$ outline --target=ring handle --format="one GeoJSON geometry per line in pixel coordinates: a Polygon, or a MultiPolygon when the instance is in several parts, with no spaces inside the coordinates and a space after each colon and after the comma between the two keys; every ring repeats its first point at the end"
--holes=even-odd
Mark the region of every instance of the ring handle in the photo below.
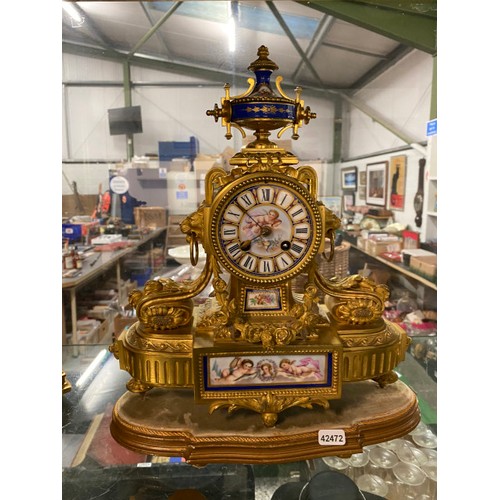
{"type": "Polygon", "coordinates": [[[321,252],[323,257],[327,262],[331,262],[334,258],[334,254],[335,240],[333,231],[328,231],[326,237],[329,237],[330,241],[330,251],[328,257],[325,252],[321,252]]]}
{"type": "Polygon", "coordinates": [[[195,233],[191,232],[189,239],[190,245],[190,261],[192,266],[196,266],[198,264],[199,254],[199,248],[195,233]]]}

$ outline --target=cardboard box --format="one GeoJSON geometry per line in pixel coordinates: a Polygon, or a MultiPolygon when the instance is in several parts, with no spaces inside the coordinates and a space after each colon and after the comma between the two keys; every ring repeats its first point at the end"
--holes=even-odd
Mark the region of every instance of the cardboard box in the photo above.
{"type": "Polygon", "coordinates": [[[71,194],[62,194],[62,217],[71,217],[81,215],[86,215],[91,216],[96,207],[98,194],[78,194],[78,196],[71,194]]]}
{"type": "Polygon", "coordinates": [[[110,321],[106,318],[100,325],[98,331],[98,342],[101,342],[106,339],[107,336],[109,332],[110,325],[110,321]]]}
{"type": "Polygon", "coordinates": [[[437,255],[427,255],[425,256],[412,256],[410,259],[410,269],[421,275],[428,278],[432,280],[437,276],[437,255]]]}
{"type": "Polygon", "coordinates": [[[399,239],[395,241],[389,240],[377,240],[368,239],[366,243],[366,252],[370,255],[377,256],[384,252],[400,252],[402,247],[402,243],[399,239]]]}
{"type": "Polygon", "coordinates": [[[221,155],[212,156],[204,155],[198,155],[195,159],[193,163],[195,172],[199,174],[205,174],[213,167],[218,165],[222,166],[221,155]],[[219,160],[219,163],[216,162],[219,160]]]}
{"type": "Polygon", "coordinates": [[[99,329],[101,324],[98,320],[94,319],[83,319],[77,321],[77,336],[79,344],[92,344],[98,342],[98,337],[99,329]]]}
{"type": "Polygon", "coordinates": [[[403,242],[403,248],[406,249],[416,249],[420,247],[420,235],[418,232],[414,231],[407,230],[403,230],[402,232],[403,242]]]}
{"type": "Polygon", "coordinates": [[[402,251],[403,261],[404,264],[408,266],[410,265],[410,261],[411,257],[432,256],[436,254],[434,253],[424,249],[419,248],[413,249],[408,249],[404,248],[402,251]]]}
{"type": "Polygon", "coordinates": [[[358,237],[356,241],[356,246],[360,249],[364,251],[366,251],[366,245],[368,240],[367,238],[359,237],[358,237]]]}
{"type": "Polygon", "coordinates": [[[169,214],[181,214],[186,215],[190,214],[196,210],[198,206],[197,173],[195,172],[167,172],[167,197],[166,197],[169,214]]]}
{"type": "Polygon", "coordinates": [[[126,317],[120,314],[118,314],[114,319],[114,338],[118,338],[119,336],[125,329],[138,321],[137,317],[133,316],[134,317],[126,317]]]}
{"type": "Polygon", "coordinates": [[[358,270],[358,274],[362,276],[370,279],[377,284],[387,284],[390,278],[391,274],[388,270],[378,266],[371,264],[366,263],[363,269],[358,270]]]}
{"type": "Polygon", "coordinates": [[[166,225],[167,215],[166,209],[162,207],[134,207],[134,217],[136,225],[140,228],[144,228],[155,229],[167,226],[166,225]]]}

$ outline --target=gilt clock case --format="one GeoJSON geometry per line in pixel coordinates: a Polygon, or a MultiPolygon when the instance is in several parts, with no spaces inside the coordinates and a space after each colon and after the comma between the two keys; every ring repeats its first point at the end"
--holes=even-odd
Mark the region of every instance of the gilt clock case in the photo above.
{"type": "Polygon", "coordinates": [[[323,236],[321,213],[314,199],[304,185],[297,180],[278,173],[257,172],[247,175],[224,187],[215,197],[209,215],[210,239],[211,249],[225,269],[235,276],[247,282],[262,285],[273,285],[290,279],[303,271],[314,258],[320,248],[323,236]]]}

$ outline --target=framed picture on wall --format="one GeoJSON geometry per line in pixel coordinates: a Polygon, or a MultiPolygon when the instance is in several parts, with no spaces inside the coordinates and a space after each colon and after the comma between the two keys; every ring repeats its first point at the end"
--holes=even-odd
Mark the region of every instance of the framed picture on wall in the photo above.
{"type": "Polygon", "coordinates": [[[364,170],[359,172],[359,185],[365,186],[366,184],[366,171],[364,170]]]}
{"type": "Polygon", "coordinates": [[[388,181],[390,190],[389,193],[389,208],[396,210],[404,210],[405,198],[406,170],[406,155],[398,155],[390,158],[388,181]]]}
{"type": "Polygon", "coordinates": [[[341,188],[344,190],[357,190],[357,167],[349,167],[341,170],[341,188]]]}
{"type": "Polygon", "coordinates": [[[358,188],[358,195],[359,199],[364,200],[366,200],[366,185],[359,185],[358,188]]]}
{"type": "Polygon", "coordinates": [[[342,197],[340,196],[326,196],[324,197],[319,197],[319,200],[322,201],[325,206],[333,212],[333,214],[337,216],[337,217],[341,217],[342,211],[342,197]]]}
{"type": "Polygon", "coordinates": [[[366,204],[386,207],[387,189],[387,172],[388,162],[386,161],[368,164],[366,169],[367,179],[366,204]]]}
{"type": "Polygon", "coordinates": [[[348,212],[352,212],[352,210],[355,205],[355,197],[354,192],[347,192],[343,194],[342,199],[342,211],[343,213],[348,212]]]}

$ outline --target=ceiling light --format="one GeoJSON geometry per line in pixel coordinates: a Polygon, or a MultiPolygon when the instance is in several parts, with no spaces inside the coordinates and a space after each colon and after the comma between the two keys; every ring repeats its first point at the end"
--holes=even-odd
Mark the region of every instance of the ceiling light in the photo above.
{"type": "Polygon", "coordinates": [[[228,2],[228,16],[227,25],[228,45],[228,49],[230,53],[235,53],[236,37],[236,27],[235,20],[233,14],[233,2],[228,2]]]}
{"type": "Polygon", "coordinates": [[[230,17],[227,24],[228,34],[228,46],[229,52],[233,53],[235,52],[236,38],[235,25],[234,18],[230,17]]]}
{"type": "Polygon", "coordinates": [[[68,1],[63,1],[62,6],[66,13],[70,16],[71,20],[72,27],[78,27],[82,26],[85,20],[84,16],[81,15],[79,11],[74,4],[68,1]]]}

